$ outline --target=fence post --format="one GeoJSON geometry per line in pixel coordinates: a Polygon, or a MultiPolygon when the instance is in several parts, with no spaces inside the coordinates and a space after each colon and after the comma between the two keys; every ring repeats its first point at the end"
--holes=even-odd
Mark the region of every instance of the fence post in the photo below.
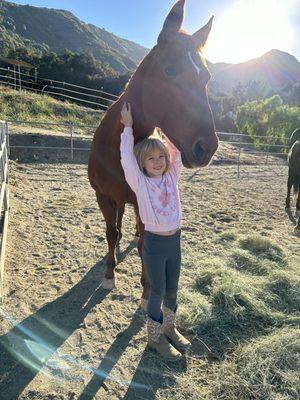
{"type": "Polygon", "coordinates": [[[22,88],[21,79],[21,73],[20,64],[18,64],[18,69],[19,83],[19,90],[23,89],[22,88]]]}
{"type": "Polygon", "coordinates": [[[73,138],[74,128],[72,123],[68,123],[70,124],[70,132],[71,148],[71,160],[73,160],[74,153],[73,138]]]}
{"type": "Polygon", "coordinates": [[[14,72],[14,88],[16,91],[16,68],[14,64],[13,74],[14,72]]]}
{"type": "Polygon", "coordinates": [[[267,141],[268,141],[267,146],[267,152],[265,164],[266,166],[268,163],[269,151],[271,143],[270,145],[270,142],[271,136],[270,136],[267,141]]]}
{"type": "Polygon", "coordinates": [[[2,121],[0,123],[0,138],[1,136],[0,144],[2,149],[3,149],[1,157],[1,176],[2,180],[1,185],[1,193],[0,197],[1,201],[0,207],[0,211],[2,215],[1,221],[2,225],[2,239],[0,245],[0,304],[3,304],[3,284],[4,272],[5,254],[7,235],[8,226],[9,208],[9,199],[8,178],[8,163],[7,150],[6,131],[7,123],[2,121]],[[7,170],[7,172],[5,175],[5,170],[7,170]]]}
{"type": "Polygon", "coordinates": [[[240,161],[241,149],[239,146],[238,151],[238,155],[237,170],[237,178],[240,178],[240,161]]]}
{"type": "Polygon", "coordinates": [[[6,138],[7,150],[7,155],[9,158],[10,154],[10,150],[9,137],[9,132],[8,123],[6,120],[5,125],[5,134],[6,138]]]}

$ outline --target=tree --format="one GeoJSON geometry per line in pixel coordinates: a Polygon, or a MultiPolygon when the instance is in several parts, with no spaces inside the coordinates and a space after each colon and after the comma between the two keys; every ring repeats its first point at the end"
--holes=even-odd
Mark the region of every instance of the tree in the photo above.
{"type": "MultiPolygon", "coordinates": [[[[275,95],[264,100],[249,102],[237,108],[236,121],[239,131],[240,131],[251,136],[255,144],[279,144],[286,145],[290,135],[293,130],[300,126],[300,114],[298,108],[283,104],[283,101],[279,95],[275,95]]],[[[282,149],[274,146],[274,151],[281,151],[282,149]]]]}

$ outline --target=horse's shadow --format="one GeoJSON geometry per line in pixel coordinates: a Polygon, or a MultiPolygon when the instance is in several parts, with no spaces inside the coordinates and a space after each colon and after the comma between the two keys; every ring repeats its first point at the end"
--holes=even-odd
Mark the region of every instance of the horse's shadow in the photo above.
{"type": "MultiPolygon", "coordinates": [[[[2,306],[0,310],[0,315],[15,326],[8,333],[0,337],[0,381],[1,385],[0,392],[0,398],[7,400],[17,399],[24,389],[45,366],[47,362],[74,331],[80,327],[87,315],[94,306],[102,302],[109,292],[99,286],[102,280],[105,269],[106,256],[91,268],[81,281],[60,297],[44,306],[35,313],[31,315],[20,323],[16,324],[13,317],[7,313],[2,306]]],[[[125,251],[119,254],[123,259],[133,246],[129,245],[125,251]]]]}

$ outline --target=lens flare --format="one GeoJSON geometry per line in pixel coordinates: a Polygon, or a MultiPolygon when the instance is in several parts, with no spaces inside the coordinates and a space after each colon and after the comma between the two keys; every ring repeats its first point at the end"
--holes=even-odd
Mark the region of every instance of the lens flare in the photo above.
{"type": "MultiPolygon", "coordinates": [[[[104,380],[108,380],[116,382],[124,386],[136,389],[149,390],[151,386],[136,382],[131,382],[124,380],[117,376],[113,376],[102,370],[94,367],[72,356],[62,353],[57,349],[47,343],[36,333],[22,325],[17,323],[15,319],[0,306],[0,315],[9,322],[13,329],[8,333],[0,338],[0,342],[11,355],[29,369],[38,373],[42,373],[46,376],[67,381],[83,381],[83,377],[74,370],[84,371],[97,376],[104,380]]],[[[46,326],[49,331],[61,334],[64,330],[58,329],[51,324],[47,323],[43,320],[38,322],[43,325],[43,329],[46,326]]],[[[105,360],[110,360],[112,365],[116,364],[118,360],[104,356],[105,360]]],[[[67,340],[65,335],[63,340],[61,340],[62,343],[67,340]]]]}

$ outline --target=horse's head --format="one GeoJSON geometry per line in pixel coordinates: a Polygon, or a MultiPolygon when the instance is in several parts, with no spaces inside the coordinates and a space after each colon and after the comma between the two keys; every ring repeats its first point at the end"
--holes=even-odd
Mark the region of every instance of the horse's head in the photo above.
{"type": "Polygon", "coordinates": [[[166,19],[156,45],[142,63],[140,67],[142,87],[140,98],[143,114],[148,126],[158,126],[181,151],[183,163],[188,168],[207,165],[218,147],[218,141],[215,132],[213,118],[207,97],[206,88],[210,75],[201,52],[210,31],[212,19],[202,28],[191,36],[181,30],[184,12],[184,0],[179,0],[170,11],[166,19]]]}

